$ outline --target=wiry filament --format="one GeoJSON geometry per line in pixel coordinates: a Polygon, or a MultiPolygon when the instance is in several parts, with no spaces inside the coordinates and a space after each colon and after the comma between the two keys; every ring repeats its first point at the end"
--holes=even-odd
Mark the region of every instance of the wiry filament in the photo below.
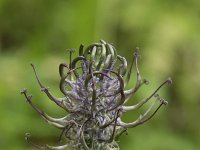
{"type": "Polygon", "coordinates": [[[53,96],[50,92],[47,87],[44,86],[41,82],[37,74],[37,73],[33,64],[31,64],[31,65],[33,69],[37,80],[39,85],[40,85],[41,91],[46,93],[46,94],[49,98],[50,100],[54,101],[57,105],[61,107],[67,111],[69,110],[63,105],[62,100],[67,100],[64,98],[57,98],[53,96]]]}
{"type": "Polygon", "coordinates": [[[126,128],[130,128],[135,127],[144,123],[152,118],[161,107],[164,103],[165,106],[167,103],[164,99],[161,99],[158,95],[157,98],[152,104],[146,112],[142,115],[140,115],[140,117],[135,121],[130,123],[126,123],[122,122],[119,118],[118,122],[119,120],[119,125],[124,127],[126,128]],[[161,101],[160,102],[160,104],[152,114],[149,113],[151,112],[151,111],[157,100],[161,101]],[[149,114],[151,115],[149,116],[148,116],[149,114]]]}
{"type": "Polygon", "coordinates": [[[25,140],[31,144],[33,146],[38,149],[46,149],[46,147],[44,146],[40,146],[34,143],[30,140],[31,136],[31,134],[30,133],[26,133],[25,136],[25,140]]]}
{"type": "Polygon", "coordinates": [[[168,79],[159,86],[150,96],[136,104],[137,105],[129,106],[123,106],[123,110],[125,111],[130,110],[134,110],[139,108],[144,104],[148,102],[159,90],[160,88],[166,84],[171,84],[171,79],[170,78],[168,79]]]}
{"type": "Polygon", "coordinates": [[[61,63],[59,67],[59,71],[60,77],[64,76],[64,68],[67,68],[69,70],[70,69],[68,65],[64,63],[61,63]]]}
{"type": "Polygon", "coordinates": [[[31,134],[30,133],[26,133],[25,136],[25,140],[35,147],[35,148],[40,149],[48,150],[46,149],[55,150],[65,150],[67,147],[67,149],[70,148],[75,148],[79,146],[80,144],[75,145],[69,144],[62,145],[58,146],[51,146],[49,145],[41,146],[34,143],[30,140],[31,136],[31,134]]]}
{"type": "Polygon", "coordinates": [[[60,89],[62,93],[66,96],[70,95],[68,94],[70,93],[65,90],[65,85],[67,77],[72,74],[75,70],[82,68],[80,67],[77,68],[75,68],[73,69],[68,71],[66,75],[65,73],[64,77],[63,75],[60,82],[60,89]]]}
{"type": "Polygon", "coordinates": [[[67,123],[65,120],[66,117],[60,118],[58,119],[51,117],[45,113],[41,110],[39,109],[33,104],[31,98],[32,100],[32,96],[28,96],[27,94],[27,90],[25,88],[22,92],[21,90],[22,95],[23,93],[28,102],[33,108],[36,112],[38,112],[41,117],[47,122],[50,124],[54,125],[56,127],[61,129],[65,127],[66,126],[62,125],[67,123]]]}
{"type": "Polygon", "coordinates": [[[132,72],[132,70],[134,63],[135,59],[135,55],[133,55],[133,59],[132,59],[130,67],[127,75],[125,81],[125,88],[129,82],[132,72]]]}
{"type": "Polygon", "coordinates": [[[83,51],[84,45],[81,44],[79,48],[79,56],[82,56],[83,55],[83,51]]]}
{"type": "MultiPolygon", "coordinates": [[[[133,61],[132,61],[130,69],[126,79],[125,85],[127,85],[129,80],[130,80],[130,74],[131,76],[133,62],[135,61],[136,72],[137,78],[135,85],[132,89],[125,91],[124,92],[126,97],[127,97],[133,96],[134,92],[135,94],[139,88],[144,84],[148,84],[148,81],[145,79],[142,80],[141,77],[139,70],[138,63],[139,52],[139,48],[136,48],[136,50],[134,54],[133,61]]],[[[125,102],[127,102],[129,99],[130,98],[127,98],[125,102]]]]}

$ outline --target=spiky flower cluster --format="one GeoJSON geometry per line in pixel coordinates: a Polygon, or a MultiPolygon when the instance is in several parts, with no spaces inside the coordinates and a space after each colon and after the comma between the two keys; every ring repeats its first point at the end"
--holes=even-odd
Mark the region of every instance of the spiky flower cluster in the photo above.
{"type": "Polygon", "coordinates": [[[108,150],[119,149],[116,139],[129,128],[135,127],[151,119],[162,105],[166,105],[167,103],[164,99],[160,98],[157,93],[160,88],[167,83],[171,83],[171,79],[168,79],[159,86],[151,95],[132,106],[124,106],[129,100],[138,90],[143,84],[148,84],[147,80],[141,78],[138,67],[138,47],[133,55],[133,59],[127,73],[127,62],[125,58],[117,54],[116,49],[110,44],[100,39],[100,43],[95,43],[90,45],[84,49],[83,45],[80,46],[79,51],[79,56],[73,59],[72,58],[73,50],[69,50],[70,54],[70,64],[60,64],[59,68],[60,80],[60,90],[64,96],[63,98],[58,98],[54,97],[48,88],[41,83],[33,64],[32,65],[36,78],[41,88],[41,91],[47,95],[49,99],[56,103],[60,107],[65,110],[67,115],[62,118],[55,118],[51,117],[38,108],[33,104],[31,99],[32,97],[27,95],[27,90],[25,89],[21,92],[26,98],[29,103],[39,114],[46,122],[62,130],[60,137],[60,146],[51,146],[47,145],[43,146],[36,146],[43,149],[75,149],[80,150],[84,149],[89,150],[101,150],[99,149],[108,150]],[[138,119],[130,123],[126,123],[121,120],[122,115],[126,112],[131,110],[135,110],[139,108],[149,101],[149,100],[155,96],[155,100],[144,114],[139,116],[138,119]],[[125,90],[131,76],[133,66],[135,66],[137,80],[134,87],[128,90],[125,90]],[[157,106],[154,104],[158,101],[160,104],[157,106]]]}

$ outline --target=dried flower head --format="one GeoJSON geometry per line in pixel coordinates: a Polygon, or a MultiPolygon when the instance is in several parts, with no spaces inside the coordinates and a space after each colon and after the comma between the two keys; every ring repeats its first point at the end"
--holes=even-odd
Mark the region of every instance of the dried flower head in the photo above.
{"type": "MultiPolygon", "coordinates": [[[[61,129],[60,142],[60,146],[51,146],[47,145],[43,146],[34,145],[39,148],[44,149],[75,149],[79,150],[81,149],[92,150],[90,149],[98,150],[103,149],[108,150],[119,149],[116,139],[128,129],[126,128],[132,128],[142,124],[152,118],[163,104],[166,105],[168,102],[158,96],[157,92],[163,85],[172,83],[170,78],[163,82],[151,95],[132,106],[124,106],[143,84],[148,84],[147,80],[141,78],[138,66],[138,59],[139,55],[137,47],[133,55],[133,59],[127,73],[127,62],[125,58],[117,54],[117,52],[114,46],[100,39],[100,43],[95,43],[90,45],[84,49],[83,45],[80,45],[79,52],[79,56],[73,59],[72,58],[72,54],[74,50],[68,50],[70,53],[70,64],[60,64],[59,68],[60,80],[60,91],[63,93],[64,97],[60,98],[53,96],[49,89],[41,83],[33,64],[31,64],[38,82],[41,88],[41,91],[47,95],[49,99],[56,103],[60,107],[66,111],[66,115],[62,118],[55,118],[51,117],[35,106],[32,102],[32,96],[28,96],[26,89],[22,90],[21,92],[36,112],[48,123],[60,129],[61,129]],[[126,123],[121,120],[122,115],[127,111],[139,109],[153,97],[155,97],[154,101],[146,112],[138,117],[138,119],[130,123],[126,123]],[[135,64],[136,76],[137,80],[134,87],[128,90],[125,89],[131,77],[132,69],[135,64]],[[156,101],[157,102],[161,103],[154,109],[156,101]]],[[[29,140],[29,134],[27,134],[26,139],[29,140]]]]}

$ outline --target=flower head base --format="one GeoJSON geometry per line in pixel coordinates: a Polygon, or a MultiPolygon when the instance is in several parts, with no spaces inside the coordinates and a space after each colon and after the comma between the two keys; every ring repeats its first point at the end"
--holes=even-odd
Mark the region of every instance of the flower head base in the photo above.
{"type": "Polygon", "coordinates": [[[129,70],[127,72],[127,62],[125,58],[117,54],[116,49],[110,44],[100,39],[100,43],[95,43],[90,45],[84,49],[83,45],[80,46],[79,51],[79,56],[73,59],[72,58],[72,52],[75,50],[69,50],[70,54],[70,64],[60,64],[59,68],[60,80],[60,91],[63,93],[64,97],[60,98],[54,97],[47,87],[42,84],[32,63],[32,65],[36,78],[41,88],[41,91],[45,93],[48,97],[51,100],[66,111],[67,115],[62,118],[55,118],[51,117],[35,106],[32,102],[32,97],[27,95],[27,90],[25,89],[21,92],[26,98],[29,103],[39,114],[46,122],[62,130],[60,137],[60,146],[48,146],[50,145],[42,146],[34,145],[39,148],[58,149],[84,149],[88,150],[93,149],[119,149],[116,139],[129,128],[135,127],[147,121],[153,117],[161,106],[168,104],[165,100],[159,97],[157,93],[160,88],[167,83],[171,83],[171,79],[168,79],[159,86],[151,95],[132,106],[124,106],[143,84],[148,84],[147,80],[141,78],[138,66],[138,58],[139,54],[137,48],[134,54],[129,70]],[[156,97],[154,101],[146,112],[135,121],[130,123],[126,123],[121,120],[121,116],[126,112],[131,110],[135,110],[141,107],[153,97],[156,97]],[[137,80],[134,87],[128,90],[125,89],[131,77],[132,69],[135,64],[135,67],[137,80]],[[154,106],[157,101],[161,104],[153,111],[154,106]],[[63,143],[65,138],[66,143],[63,143]]]}

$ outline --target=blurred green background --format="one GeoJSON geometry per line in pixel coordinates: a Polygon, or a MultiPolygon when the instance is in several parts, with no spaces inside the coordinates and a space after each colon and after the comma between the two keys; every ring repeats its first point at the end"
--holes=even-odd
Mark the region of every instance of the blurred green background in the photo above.
{"type": "MultiPolygon", "coordinates": [[[[120,54],[126,57],[129,63],[135,47],[140,47],[141,58],[139,64],[142,76],[150,80],[151,84],[142,88],[138,94],[132,99],[132,105],[142,98],[147,96],[162,82],[170,75],[173,80],[173,85],[169,87],[165,87],[159,92],[161,96],[167,99],[169,103],[168,107],[163,107],[153,119],[144,125],[128,130],[128,135],[123,135],[120,139],[119,143],[122,150],[199,150],[200,146],[200,78],[200,0],[86,0],[84,1],[72,0],[0,0],[0,145],[1,149],[9,150],[34,149],[24,141],[24,133],[30,132],[35,143],[49,143],[56,144],[60,132],[55,128],[45,123],[28,104],[23,97],[19,93],[22,88],[27,87],[29,92],[33,95],[33,101],[41,108],[53,117],[63,116],[65,112],[56,107],[40,90],[29,64],[34,63],[43,82],[50,87],[53,93],[58,96],[62,96],[58,88],[59,80],[58,67],[61,62],[68,62],[68,55],[65,50],[68,48],[78,48],[81,43],[88,45],[101,39],[114,44],[120,54]]],[[[145,111],[146,107],[134,112],[134,111],[127,114],[124,119],[127,121],[132,121],[136,119],[139,114],[145,111]]],[[[133,84],[135,75],[132,75],[132,82],[129,87],[133,84]]]]}

